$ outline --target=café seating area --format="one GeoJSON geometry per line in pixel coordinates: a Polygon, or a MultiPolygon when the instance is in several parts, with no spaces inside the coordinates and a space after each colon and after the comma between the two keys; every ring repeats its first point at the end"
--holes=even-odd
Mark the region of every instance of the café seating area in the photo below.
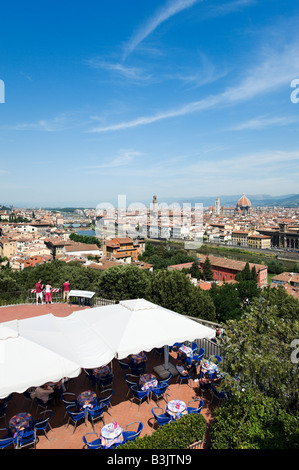
{"type": "MultiPolygon", "coordinates": [[[[138,355],[133,355],[120,361],[114,359],[111,363],[93,370],[82,370],[80,376],[67,381],[61,381],[57,384],[50,384],[55,391],[46,404],[34,397],[34,386],[26,393],[13,393],[9,399],[1,403],[0,448],[9,448],[68,449],[102,449],[115,448],[130,440],[134,440],[151,433],[160,426],[178,419],[188,413],[201,413],[209,423],[213,409],[219,402],[219,397],[215,401],[212,394],[203,394],[200,383],[190,376],[187,383],[170,374],[167,379],[159,377],[154,371],[154,367],[161,363],[161,356],[154,351],[142,352],[138,355]]],[[[181,345],[171,349],[169,360],[174,367],[179,359],[185,351],[187,357],[198,354],[198,350],[192,349],[190,354],[188,346],[181,345]]],[[[208,367],[215,374],[221,358],[210,365],[206,360],[199,374],[201,378],[208,367]]]]}

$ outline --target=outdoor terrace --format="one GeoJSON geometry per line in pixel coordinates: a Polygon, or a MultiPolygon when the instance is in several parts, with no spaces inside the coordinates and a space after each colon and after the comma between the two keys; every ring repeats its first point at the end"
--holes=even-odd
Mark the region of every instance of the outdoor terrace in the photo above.
{"type": "MultiPolygon", "coordinates": [[[[128,388],[124,378],[126,371],[121,369],[116,358],[112,362],[112,370],[114,377],[112,388],[114,392],[111,401],[112,406],[109,410],[111,416],[104,410],[105,424],[115,421],[124,429],[130,422],[139,421],[143,422],[143,429],[140,437],[151,434],[154,430],[154,422],[151,408],[157,406],[155,401],[143,402],[138,412],[138,404],[135,402],[131,404],[130,399],[127,395],[128,388]]],[[[53,415],[50,421],[53,431],[48,430],[49,441],[41,431],[38,436],[37,449],[82,449],[84,445],[82,438],[85,433],[93,432],[90,420],[85,426],[84,422],[76,427],[74,434],[72,423],[66,430],[67,417],[65,413],[65,407],[60,399],[54,406],[49,406],[53,411],[53,415]]],[[[4,322],[14,319],[21,319],[39,315],[52,314],[58,316],[67,316],[75,310],[79,310],[78,306],[65,304],[54,304],[50,305],[25,305],[5,307],[0,308],[0,321],[4,322]]],[[[170,382],[168,393],[169,393],[168,401],[172,399],[181,399],[187,404],[190,399],[201,397],[199,385],[191,380],[189,385],[176,383],[177,377],[173,377],[170,382]]],[[[8,403],[6,414],[7,425],[12,416],[20,412],[31,412],[34,419],[38,419],[37,407],[35,403],[30,411],[30,404],[21,393],[14,393],[12,398],[8,403]]],[[[67,391],[74,393],[77,397],[82,391],[93,390],[99,395],[101,387],[92,386],[84,370],[82,370],[81,374],[69,382],[67,391]]],[[[204,406],[201,412],[207,423],[207,431],[201,448],[208,448],[210,444],[209,437],[209,428],[213,415],[213,410],[217,404],[217,400],[212,401],[208,391],[203,398],[204,406]]],[[[164,363],[164,358],[154,350],[146,353],[148,360],[146,367],[146,373],[154,373],[153,367],[164,363]]],[[[95,431],[98,435],[103,425],[101,420],[95,423],[95,431]]],[[[169,360],[172,364],[176,365],[176,353],[172,350],[169,360]]],[[[162,399],[159,405],[165,410],[166,402],[162,399]]],[[[3,417],[0,428],[5,426],[3,417]]]]}

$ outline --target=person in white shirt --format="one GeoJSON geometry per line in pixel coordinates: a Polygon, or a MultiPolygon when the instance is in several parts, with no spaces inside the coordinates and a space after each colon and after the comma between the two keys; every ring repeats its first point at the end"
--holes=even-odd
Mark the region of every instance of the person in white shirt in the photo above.
{"type": "Polygon", "coordinates": [[[44,386],[38,387],[36,388],[35,393],[36,398],[40,399],[45,405],[48,401],[51,394],[52,395],[54,393],[54,389],[48,385],[46,384],[42,385],[44,386]]]}
{"type": "Polygon", "coordinates": [[[190,365],[185,363],[185,365],[183,364],[181,360],[178,360],[176,367],[177,371],[181,374],[180,375],[186,376],[191,374],[189,373],[193,373],[194,377],[194,381],[198,381],[197,375],[197,371],[195,363],[193,363],[190,365]]]}

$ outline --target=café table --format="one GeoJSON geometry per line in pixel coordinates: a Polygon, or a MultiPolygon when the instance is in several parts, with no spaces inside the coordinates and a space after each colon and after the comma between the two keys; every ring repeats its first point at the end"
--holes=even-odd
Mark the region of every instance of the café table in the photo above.
{"type": "Polygon", "coordinates": [[[151,389],[158,386],[158,381],[155,375],[151,374],[144,374],[140,376],[140,379],[139,384],[141,388],[141,390],[147,390],[149,394],[151,390],[151,389]]]}
{"type": "Polygon", "coordinates": [[[179,349],[177,355],[177,359],[179,359],[183,361],[185,363],[187,359],[187,362],[191,363],[191,361],[193,358],[193,352],[191,348],[184,345],[182,345],[179,349]]]}
{"type": "Polygon", "coordinates": [[[179,419],[182,416],[188,414],[187,406],[185,402],[181,400],[176,400],[176,399],[168,402],[166,406],[166,413],[172,417],[175,420],[179,419]]]}
{"type": "Polygon", "coordinates": [[[88,417],[88,409],[94,407],[97,401],[97,394],[94,392],[90,390],[82,392],[78,395],[77,400],[79,407],[84,411],[85,417],[85,423],[87,423],[88,417]]]}
{"type": "Polygon", "coordinates": [[[218,368],[216,364],[210,361],[206,360],[207,361],[202,362],[201,367],[201,377],[203,377],[206,372],[209,372],[210,376],[212,379],[216,377],[218,370],[218,368]]]}
{"type": "Polygon", "coordinates": [[[123,430],[117,422],[112,422],[102,427],[100,434],[101,442],[102,446],[103,446],[107,449],[112,447],[115,444],[122,444],[124,439],[123,438],[123,430]]]}
{"type": "Polygon", "coordinates": [[[93,373],[96,378],[102,378],[110,374],[110,368],[107,364],[106,366],[103,366],[93,369],[93,373]]]}
{"type": "Polygon", "coordinates": [[[34,420],[31,414],[26,412],[22,412],[17,414],[10,419],[8,428],[11,434],[12,433],[15,439],[18,435],[21,436],[25,430],[29,430],[33,429],[34,420]]]}
{"type": "Polygon", "coordinates": [[[147,360],[148,360],[146,355],[143,351],[138,354],[131,354],[131,360],[132,360],[134,364],[138,365],[142,363],[147,362],[147,360]]]}

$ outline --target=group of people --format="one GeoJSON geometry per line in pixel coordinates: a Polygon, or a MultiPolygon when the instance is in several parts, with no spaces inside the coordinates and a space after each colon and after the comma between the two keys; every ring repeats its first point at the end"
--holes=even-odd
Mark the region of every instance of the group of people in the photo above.
{"type": "MultiPolygon", "coordinates": [[[[40,299],[41,304],[43,304],[43,293],[45,293],[45,303],[48,304],[52,304],[52,287],[50,283],[51,282],[47,282],[45,286],[42,284],[42,280],[40,279],[36,284],[36,305],[38,305],[40,299]]],[[[63,283],[63,302],[68,302],[69,298],[70,284],[69,280],[68,280],[63,283]]]]}
{"type": "Polygon", "coordinates": [[[193,378],[194,382],[198,382],[202,384],[205,384],[210,383],[214,380],[212,380],[209,372],[207,370],[203,375],[201,372],[201,367],[202,361],[198,362],[198,366],[194,360],[192,360],[190,365],[188,362],[184,362],[180,359],[179,359],[176,364],[176,368],[180,375],[185,376],[189,376],[193,375],[193,378]]]}

